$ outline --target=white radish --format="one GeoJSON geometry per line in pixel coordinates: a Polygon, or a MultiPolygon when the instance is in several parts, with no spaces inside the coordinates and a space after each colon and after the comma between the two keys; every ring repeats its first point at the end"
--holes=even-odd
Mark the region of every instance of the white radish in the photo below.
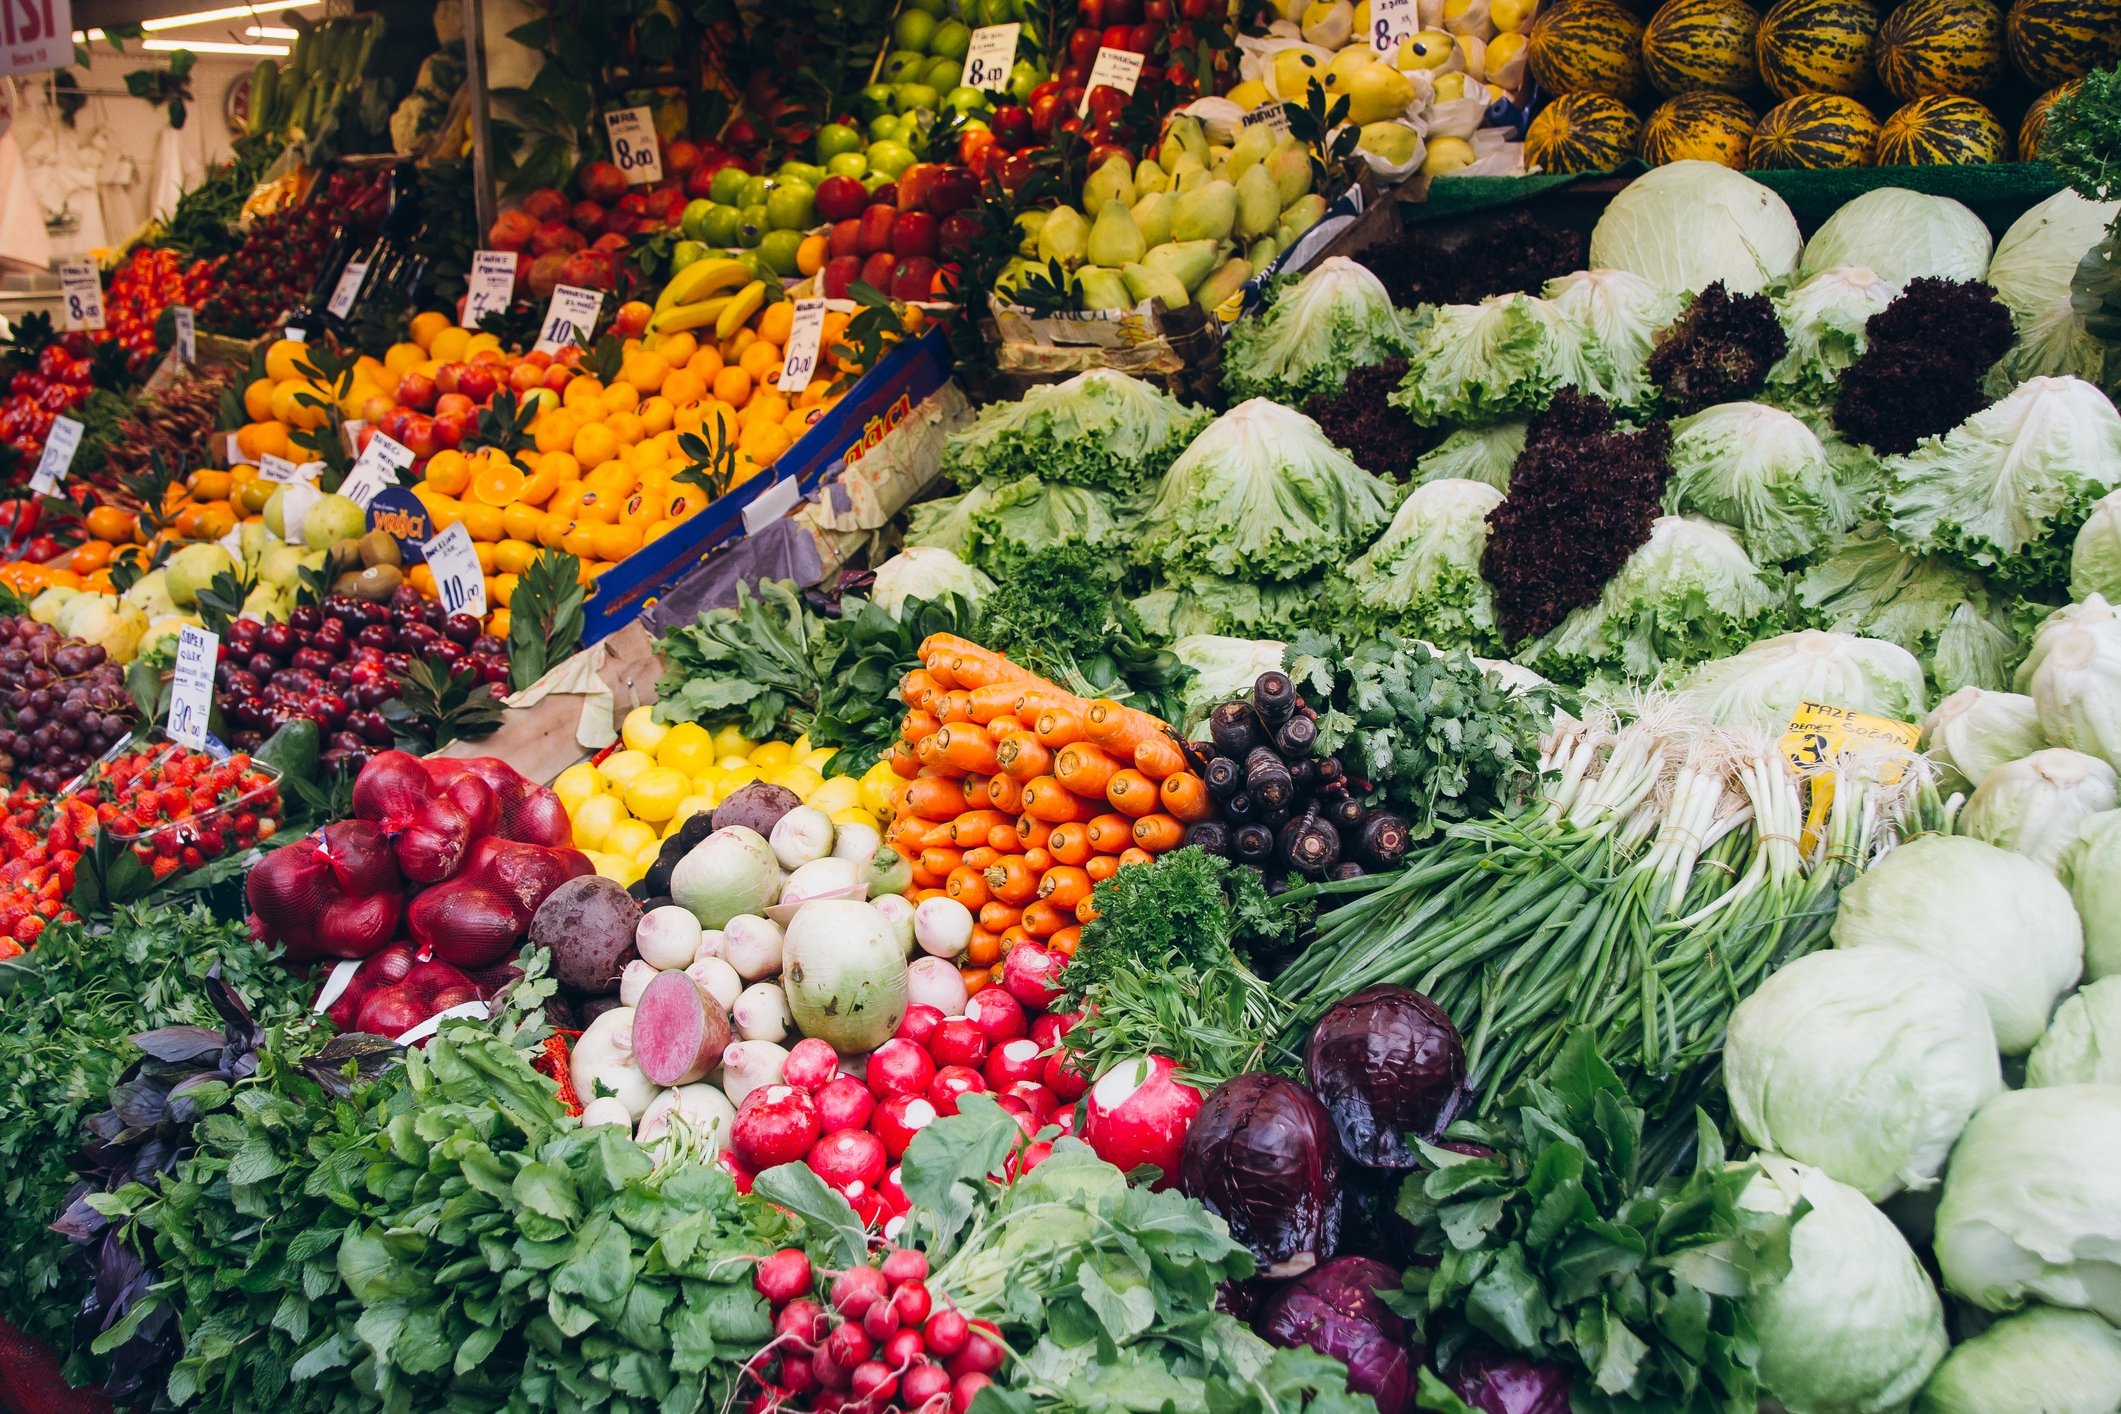
{"type": "Polygon", "coordinates": [[[789,810],[773,827],[769,840],[778,861],[784,869],[795,870],[831,854],[834,842],[834,829],[829,818],[821,810],[805,805],[789,810]]]}
{"type": "Polygon", "coordinates": [[[914,904],[899,894],[886,893],[873,899],[871,904],[891,925],[899,940],[903,954],[910,957],[916,947],[916,934],[915,927],[916,909],[914,904]]]}
{"type": "Polygon", "coordinates": [[[745,1040],[780,1042],[786,1039],[792,1022],[792,1016],[784,990],[774,982],[759,982],[743,990],[732,1006],[732,1015],[738,1034],[745,1040]]]}
{"type": "Polygon", "coordinates": [[[641,958],[660,971],[683,968],[693,960],[701,944],[702,930],[697,919],[689,910],[673,905],[665,905],[652,910],[642,918],[636,929],[636,948],[641,958]]]}
{"type": "Polygon", "coordinates": [[[733,1008],[744,987],[743,980],[731,965],[722,957],[710,956],[695,960],[685,971],[726,1010],[733,1008]]]}
{"type": "Polygon", "coordinates": [[[633,1120],[625,1105],[617,1099],[610,1096],[603,1096],[588,1102],[584,1107],[580,1120],[581,1127],[588,1128],[616,1124],[632,1128],[633,1120]]]}
{"type": "Polygon", "coordinates": [[[941,957],[922,956],[909,963],[906,971],[908,1005],[931,1005],[946,1016],[961,1015],[968,1001],[968,991],[956,966],[941,957]]]}
{"type": "Polygon", "coordinates": [[[956,959],[968,949],[974,924],[973,914],[962,902],[946,896],[936,896],[923,901],[916,910],[914,922],[915,936],[922,950],[937,959],[956,959]]]}
{"type": "Polygon", "coordinates": [[[831,853],[833,857],[852,861],[864,866],[882,845],[881,835],[875,828],[865,823],[853,822],[838,827],[831,853]]]}
{"type": "Polygon", "coordinates": [[[711,957],[721,958],[726,956],[726,936],[722,929],[704,929],[694,955],[694,960],[711,957]]]}
{"type": "Polygon", "coordinates": [[[784,938],[781,926],[764,917],[747,914],[731,918],[723,932],[723,956],[747,982],[774,975],[781,970],[784,938]]]}
{"type": "Polygon", "coordinates": [[[616,1007],[597,1016],[571,1047],[570,1080],[578,1096],[586,1103],[608,1095],[624,1106],[630,1118],[637,1119],[654,1099],[659,1087],[643,1073],[636,1061],[633,1030],[636,1013],[634,1008],[616,1007]]]}
{"type": "Polygon", "coordinates": [[[660,973],[649,983],[634,1011],[633,1038],[637,1062],[642,1073],[660,1086],[688,1085],[705,1077],[719,1062],[732,1037],[728,1017],[722,1006],[686,972],[660,973]]]}
{"type": "Polygon", "coordinates": [[[785,928],[802,905],[820,900],[850,898],[859,900],[865,897],[866,887],[862,878],[862,866],[852,861],[827,856],[805,864],[789,875],[777,903],[766,910],[767,915],[785,928]]]}
{"type": "Polygon", "coordinates": [[[731,1045],[723,1055],[721,1088],[732,1104],[740,1106],[751,1090],[781,1082],[788,1051],[779,1045],[765,1040],[744,1040],[731,1045]]]}
{"type": "Polygon", "coordinates": [[[652,1103],[642,1117],[635,1135],[636,1141],[645,1144],[660,1138],[668,1131],[674,1118],[682,1119],[698,1132],[710,1154],[725,1146],[727,1130],[735,1115],[735,1108],[721,1090],[709,1084],[695,1083],[666,1090],[652,1103]]]}
{"type": "Polygon", "coordinates": [[[649,982],[661,972],[655,965],[643,959],[637,958],[628,962],[620,977],[618,992],[621,1007],[636,1007],[649,982]]]}

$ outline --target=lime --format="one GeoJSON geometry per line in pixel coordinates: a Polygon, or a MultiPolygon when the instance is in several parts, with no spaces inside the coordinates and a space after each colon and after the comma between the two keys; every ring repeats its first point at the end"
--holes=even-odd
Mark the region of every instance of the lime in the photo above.
{"type": "Polygon", "coordinates": [[[671,268],[673,274],[681,272],[708,254],[709,246],[700,240],[681,240],[672,247],[671,268]]]}
{"type": "Polygon", "coordinates": [[[798,251],[806,233],[800,229],[775,229],[766,232],[758,243],[758,252],[777,275],[783,278],[792,278],[800,273],[797,261],[798,251]]]}
{"type": "Polygon", "coordinates": [[[725,249],[737,245],[741,231],[742,218],[737,206],[717,203],[712,206],[704,224],[704,232],[702,239],[712,246],[725,249]]]}
{"type": "Polygon", "coordinates": [[[868,171],[868,159],[864,153],[858,151],[834,154],[826,163],[828,174],[858,178],[864,176],[868,171]]]}
{"type": "Polygon", "coordinates": [[[940,27],[935,16],[916,8],[908,7],[899,16],[893,30],[894,43],[899,50],[924,53],[929,52],[931,40],[940,27]]]}
{"type": "Polygon", "coordinates": [[[950,89],[942,98],[942,107],[967,115],[980,114],[990,111],[986,96],[978,89],[961,86],[950,89]]]}
{"type": "Polygon", "coordinates": [[[816,158],[821,162],[827,162],[835,155],[856,151],[862,146],[861,132],[851,124],[838,122],[824,124],[817,130],[815,141],[816,158]]]}
{"type": "Polygon", "coordinates": [[[926,60],[925,53],[909,50],[897,50],[888,55],[879,73],[880,78],[886,85],[894,85],[917,77],[926,60]]]}
{"type": "Polygon", "coordinates": [[[898,139],[902,129],[902,121],[896,114],[884,113],[870,120],[867,130],[871,142],[898,139]]]}
{"type": "Polygon", "coordinates": [[[752,176],[740,166],[729,165],[717,170],[712,178],[709,195],[710,199],[717,204],[734,206],[738,204],[738,198],[746,181],[752,176]]]}
{"type": "Polygon", "coordinates": [[[828,175],[827,169],[820,164],[790,160],[783,163],[777,174],[780,181],[797,181],[814,187],[828,175]]]}
{"type": "Polygon", "coordinates": [[[962,62],[969,48],[971,30],[965,23],[955,19],[946,19],[936,27],[927,47],[930,54],[946,56],[962,62]]]}
{"type": "Polygon", "coordinates": [[[890,98],[890,89],[888,83],[877,82],[866,85],[858,95],[857,112],[864,116],[873,116],[885,110],[888,106],[890,98]]]}
{"type": "MultiPolygon", "coordinates": [[[[931,59],[923,68],[920,80],[942,92],[958,86],[962,73],[962,57],[941,56],[931,59]]],[[[932,103],[923,106],[935,107],[932,103]]]]}
{"type": "Polygon", "coordinates": [[[922,109],[933,109],[940,102],[940,95],[935,87],[924,82],[907,82],[896,85],[894,91],[894,106],[902,115],[922,109]]]}

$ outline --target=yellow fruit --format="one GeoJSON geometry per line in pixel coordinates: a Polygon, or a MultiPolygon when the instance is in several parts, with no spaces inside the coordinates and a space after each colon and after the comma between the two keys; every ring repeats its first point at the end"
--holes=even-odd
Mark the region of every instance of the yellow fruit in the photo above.
{"type": "Polygon", "coordinates": [[[715,731],[713,739],[718,758],[736,757],[741,760],[747,758],[755,743],[744,736],[740,728],[731,723],[715,731]]]}
{"type": "Polygon", "coordinates": [[[599,764],[597,768],[611,786],[622,791],[641,773],[654,767],[654,758],[644,751],[628,748],[614,753],[599,764]]]}
{"type": "Polygon", "coordinates": [[[739,762],[736,766],[723,766],[725,791],[732,793],[744,785],[761,778],[762,773],[755,767],[746,762],[739,762]]]}
{"type": "Polygon", "coordinates": [[[831,813],[829,817],[836,828],[859,823],[881,832],[882,826],[878,816],[866,808],[859,806],[852,806],[831,813]]]}
{"type": "Polygon", "coordinates": [[[825,777],[810,767],[798,764],[792,764],[776,772],[768,772],[765,778],[794,792],[799,798],[807,802],[812,794],[823,786],[825,777]]]}
{"type": "Polygon", "coordinates": [[[836,776],[827,779],[805,799],[805,803],[829,815],[861,803],[859,782],[854,777],[836,776]]]}
{"type": "Polygon", "coordinates": [[[551,787],[571,816],[589,799],[604,793],[604,782],[594,766],[587,762],[581,762],[567,768],[554,780],[551,787]]]}
{"type": "Polygon", "coordinates": [[[601,794],[589,798],[570,816],[575,847],[592,852],[600,848],[608,832],[629,819],[624,802],[617,795],[601,794]]]}
{"type": "Polygon", "coordinates": [[[602,846],[605,852],[623,858],[632,858],[644,848],[657,843],[657,831],[649,824],[637,819],[628,818],[612,826],[603,838],[602,846]]]}
{"type": "Polygon", "coordinates": [[[652,705],[641,705],[628,712],[622,722],[621,737],[627,748],[654,755],[660,744],[670,732],[671,728],[654,720],[652,705]]]}
{"type": "Polygon", "coordinates": [[[685,722],[669,726],[659,744],[653,749],[658,765],[671,768],[689,777],[696,777],[713,765],[715,756],[711,734],[697,723],[685,722]]]}
{"type": "Polygon", "coordinates": [[[888,814],[893,796],[903,786],[903,781],[886,761],[880,760],[860,778],[859,791],[861,804],[879,815],[888,814]]]}
{"type": "Polygon", "coordinates": [[[629,887],[633,881],[631,861],[614,855],[596,851],[588,851],[588,855],[597,875],[629,887]]]}
{"type": "Polygon", "coordinates": [[[749,752],[748,761],[762,773],[777,771],[791,763],[794,758],[794,749],[791,743],[769,741],[756,746],[749,752]]]}
{"type": "Polygon", "coordinates": [[[636,879],[647,872],[655,863],[661,852],[662,836],[655,840],[633,857],[632,864],[636,872],[636,879]]]}
{"type": "Polygon", "coordinates": [[[680,801],[690,792],[690,779],[670,767],[652,766],[637,775],[625,788],[624,797],[628,810],[639,820],[658,825],[670,818],[680,801]]]}

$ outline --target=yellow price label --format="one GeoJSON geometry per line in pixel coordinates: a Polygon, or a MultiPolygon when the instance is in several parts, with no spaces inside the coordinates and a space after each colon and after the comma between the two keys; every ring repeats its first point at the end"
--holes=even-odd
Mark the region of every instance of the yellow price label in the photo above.
{"type": "MultiPolygon", "coordinates": [[[[1912,755],[1919,743],[1921,726],[1833,705],[1805,701],[1798,706],[1782,738],[1781,749],[1800,779],[1809,787],[1810,800],[1800,848],[1809,855],[1818,844],[1834,796],[1837,762],[1846,749],[1867,747],[1912,755]]],[[[1880,771],[1881,780],[1889,784],[1898,781],[1904,768],[1896,760],[1880,771]]]]}

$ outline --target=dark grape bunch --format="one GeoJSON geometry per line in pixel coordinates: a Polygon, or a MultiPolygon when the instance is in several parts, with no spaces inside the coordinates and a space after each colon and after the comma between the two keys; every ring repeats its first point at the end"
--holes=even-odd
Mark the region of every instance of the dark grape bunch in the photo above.
{"type": "Polygon", "coordinates": [[[41,792],[55,792],[134,728],[138,714],[119,667],[102,646],[65,637],[52,627],[24,617],[0,618],[0,776],[10,776],[41,792]]]}

